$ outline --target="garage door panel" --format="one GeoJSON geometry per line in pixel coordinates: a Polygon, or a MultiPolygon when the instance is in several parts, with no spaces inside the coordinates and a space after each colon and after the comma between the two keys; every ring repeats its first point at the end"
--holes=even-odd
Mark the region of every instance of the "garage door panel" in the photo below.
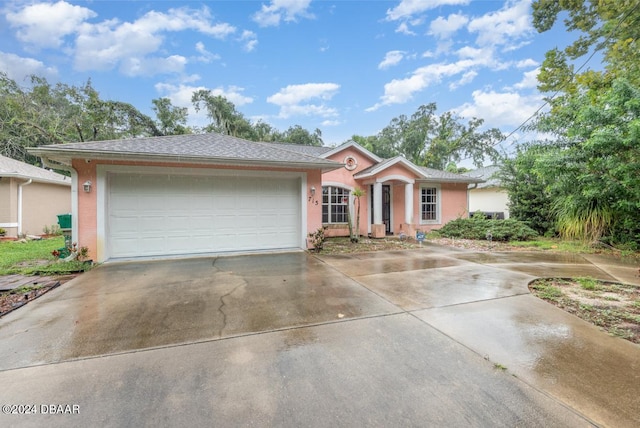
{"type": "Polygon", "coordinates": [[[299,179],[266,177],[179,176],[135,174],[109,174],[108,179],[109,187],[107,203],[107,244],[109,257],[123,257],[188,254],[193,253],[255,250],[299,247],[301,240],[301,211],[300,186],[299,179]]]}

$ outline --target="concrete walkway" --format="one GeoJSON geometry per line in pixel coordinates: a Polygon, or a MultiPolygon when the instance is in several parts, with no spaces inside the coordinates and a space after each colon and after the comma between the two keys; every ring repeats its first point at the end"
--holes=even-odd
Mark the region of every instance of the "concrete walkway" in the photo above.
{"type": "Polygon", "coordinates": [[[592,424],[621,427],[640,425],[640,347],[609,336],[590,325],[528,294],[527,283],[537,276],[587,276],[638,283],[637,267],[606,258],[517,253],[478,253],[428,245],[420,250],[371,253],[349,256],[314,256],[298,253],[110,264],[101,266],[3,318],[0,327],[0,404],[34,404],[39,414],[0,414],[0,426],[248,426],[583,426],[592,424]],[[79,414],[59,415],[41,414],[52,405],[78,406],[79,414]]]}
{"type": "Polygon", "coordinates": [[[423,252],[404,252],[401,258],[392,253],[371,253],[352,257],[323,257],[325,261],[353,278],[364,286],[481,356],[508,370],[511,374],[605,426],[640,426],[640,346],[608,335],[592,325],[529,294],[527,284],[537,277],[589,277],[640,285],[638,264],[611,257],[594,255],[581,256],[540,253],[478,253],[432,246],[423,252]]]}

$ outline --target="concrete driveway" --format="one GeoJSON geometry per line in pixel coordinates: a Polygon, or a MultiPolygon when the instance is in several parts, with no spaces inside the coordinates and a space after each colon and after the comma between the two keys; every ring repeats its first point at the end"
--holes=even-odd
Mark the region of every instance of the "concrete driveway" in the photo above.
{"type": "Polygon", "coordinates": [[[318,257],[297,253],[109,264],[100,266],[0,320],[0,403],[26,407],[7,408],[19,413],[35,409],[38,414],[0,414],[0,426],[154,426],[158,425],[255,426],[583,426],[591,424],[610,426],[638,426],[640,422],[640,347],[609,336],[590,325],[530,295],[525,285],[536,276],[584,276],[638,282],[637,267],[602,258],[518,253],[476,253],[429,245],[421,250],[318,257]],[[53,416],[50,409],[80,413],[53,416]]]}

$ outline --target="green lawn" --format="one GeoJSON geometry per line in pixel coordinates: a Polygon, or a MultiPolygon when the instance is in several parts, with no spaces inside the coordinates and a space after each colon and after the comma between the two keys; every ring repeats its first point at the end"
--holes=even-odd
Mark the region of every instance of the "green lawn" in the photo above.
{"type": "Polygon", "coordinates": [[[17,274],[29,275],[38,274],[44,274],[51,275],[68,273],[86,269],[86,266],[81,262],[61,262],[51,254],[56,249],[64,248],[64,237],[60,236],[58,237],[34,241],[21,242],[15,241],[0,241],[0,275],[17,274]]]}

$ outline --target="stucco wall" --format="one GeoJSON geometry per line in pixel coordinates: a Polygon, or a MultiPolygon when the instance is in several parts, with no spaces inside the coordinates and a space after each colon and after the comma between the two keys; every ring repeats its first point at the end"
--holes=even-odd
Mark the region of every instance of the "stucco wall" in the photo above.
{"type": "Polygon", "coordinates": [[[140,167],[194,168],[214,170],[218,169],[257,171],[290,172],[299,172],[306,173],[307,181],[303,195],[306,206],[307,216],[306,220],[307,230],[302,232],[305,239],[307,234],[316,230],[321,227],[322,189],[321,172],[317,170],[308,170],[288,168],[280,169],[269,169],[257,167],[218,166],[192,164],[168,163],[136,162],[92,161],[88,162],[82,159],[74,159],[72,163],[78,175],[77,181],[78,191],[78,245],[88,247],[90,258],[100,259],[98,253],[99,239],[104,239],[98,233],[98,202],[97,197],[100,184],[97,179],[97,165],[126,165],[140,167]],[[83,191],[82,184],[88,180],[92,182],[92,190],[89,194],[83,191]],[[316,189],[315,197],[310,199],[310,189],[313,185],[316,189]]]}
{"type": "MultiPolygon", "coordinates": [[[[57,214],[63,214],[71,212],[71,195],[70,186],[36,182],[22,186],[22,234],[41,235],[45,226],[57,225],[57,214]]],[[[0,181],[0,227],[6,230],[6,237],[18,237],[18,226],[8,226],[8,224],[15,224],[19,223],[18,212],[18,191],[19,185],[27,182],[28,180],[3,177],[0,181]]]]}
{"type": "Polygon", "coordinates": [[[440,184],[440,220],[436,223],[422,223],[420,213],[420,183],[416,183],[414,190],[414,211],[413,215],[414,221],[413,223],[414,227],[420,230],[427,231],[440,228],[448,222],[462,217],[463,218],[468,216],[467,203],[467,183],[444,183],[440,184]]]}
{"type": "Polygon", "coordinates": [[[17,223],[17,187],[16,180],[8,177],[4,177],[0,179],[0,225],[6,232],[7,237],[17,237],[17,226],[11,226],[9,225],[17,223]]]}
{"type": "MultiPolygon", "coordinates": [[[[374,161],[362,154],[359,150],[349,147],[333,155],[328,157],[328,159],[343,163],[347,156],[353,156],[357,161],[357,167],[351,171],[344,168],[328,172],[322,175],[322,181],[323,185],[335,185],[342,182],[342,186],[352,190],[358,188],[362,189],[365,193],[360,199],[360,234],[366,236],[368,232],[369,205],[368,202],[369,185],[365,185],[356,181],[353,176],[363,170],[373,165],[374,161]]],[[[334,224],[329,226],[325,236],[348,236],[349,234],[347,225],[334,224]]],[[[354,215],[353,220],[353,226],[355,228],[357,204],[352,196],[350,205],[354,215]]],[[[320,204],[323,202],[320,197],[320,204]]]]}
{"type": "Polygon", "coordinates": [[[23,217],[22,230],[24,234],[38,235],[43,234],[45,226],[49,227],[58,224],[58,220],[57,215],[71,213],[71,187],[66,185],[59,185],[44,183],[33,182],[23,188],[23,217]]]}
{"type": "Polygon", "coordinates": [[[509,217],[509,211],[508,204],[509,200],[507,191],[496,188],[483,188],[481,189],[473,189],[469,191],[469,211],[472,213],[477,211],[488,212],[503,212],[505,219],[509,217]]]}

